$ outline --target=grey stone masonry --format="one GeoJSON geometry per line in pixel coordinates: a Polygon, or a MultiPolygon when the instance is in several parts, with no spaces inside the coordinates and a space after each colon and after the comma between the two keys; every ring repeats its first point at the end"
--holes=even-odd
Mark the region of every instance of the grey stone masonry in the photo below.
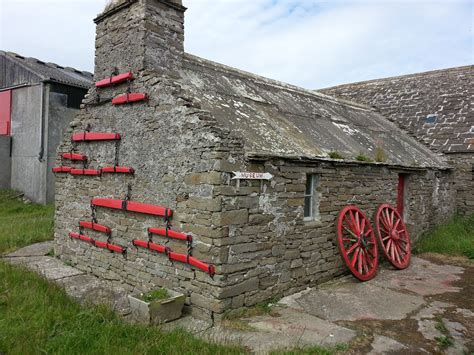
{"type": "MultiPolygon", "coordinates": [[[[243,96],[233,96],[240,109],[230,110],[231,94],[222,99],[213,92],[189,87],[205,82],[193,74],[182,50],[184,10],[180,3],[161,0],[130,0],[117,3],[97,18],[96,80],[110,77],[117,67],[119,73],[132,71],[135,78],[131,82],[90,91],[57,152],[73,152],[88,155],[88,169],[98,169],[116,164],[134,168],[135,174],[104,174],[100,177],[57,174],[56,186],[55,247],[57,255],[81,270],[107,280],[119,281],[132,294],[164,287],[186,295],[185,311],[199,318],[219,320],[226,310],[250,306],[273,297],[290,294],[345,272],[335,245],[335,219],[342,207],[350,203],[358,204],[371,217],[380,203],[396,203],[398,177],[400,173],[408,174],[406,200],[407,221],[413,238],[453,213],[452,173],[437,156],[393,127],[393,135],[398,136],[391,155],[401,163],[413,152],[422,165],[386,163],[364,163],[313,157],[308,160],[273,155],[257,158],[249,154],[247,139],[222,122],[248,116],[261,106],[282,113],[277,107],[260,100],[242,85],[256,85],[260,79],[239,77],[240,86],[230,85],[243,96]],[[95,221],[112,229],[111,236],[92,231],[83,231],[91,238],[127,248],[127,255],[114,253],[68,236],[69,232],[79,232],[78,221],[91,221],[94,215],[90,205],[93,198],[125,199],[127,195],[134,201],[167,207],[173,210],[172,229],[191,235],[193,239],[191,251],[184,241],[154,235],[153,242],[167,247],[175,253],[187,254],[216,268],[215,276],[182,262],[173,261],[165,254],[134,246],[132,240],[149,241],[148,227],[166,227],[165,218],[99,207],[95,209],[95,221]],[[317,175],[318,220],[306,220],[303,215],[307,174],[317,175]],[[88,129],[95,132],[114,132],[122,134],[120,142],[71,142],[70,135],[88,129]],[[232,178],[234,171],[268,172],[275,176],[269,181],[241,181],[239,187],[232,178]],[[148,100],[119,106],[112,105],[108,99],[128,91],[148,94],[148,100]],[[211,102],[217,102],[211,109],[204,108],[211,102]]],[[[325,96],[276,86],[267,81],[260,91],[270,99],[282,94],[281,105],[300,94],[298,108],[311,107],[314,98],[319,112],[325,112],[326,118],[336,116],[339,122],[350,122],[340,115],[349,110],[332,100],[325,104],[325,96]]],[[[277,124],[283,123],[290,128],[291,119],[271,121],[272,128],[290,142],[291,134],[277,124]]],[[[382,119],[353,106],[350,115],[361,121],[366,113],[376,123],[382,119]]],[[[223,92],[228,75],[216,71],[214,85],[223,92]]],[[[331,130],[341,126],[350,134],[349,123],[334,125],[318,119],[331,130]]],[[[81,169],[84,163],[62,162],[81,169]]],[[[364,139],[360,146],[371,137],[357,130],[364,139]]],[[[308,153],[313,145],[304,143],[308,153]]]]}
{"type": "Polygon", "coordinates": [[[372,106],[435,151],[440,151],[446,153],[450,162],[456,169],[457,210],[461,213],[474,213],[472,202],[473,198],[472,177],[474,153],[474,66],[468,66],[375,80],[338,86],[320,90],[320,92],[372,106]]]}
{"type": "Polygon", "coordinates": [[[348,84],[320,90],[321,92],[365,104],[373,106],[383,114],[435,150],[454,153],[467,152],[474,154],[474,65],[468,66],[375,80],[357,83],[348,84]]]}

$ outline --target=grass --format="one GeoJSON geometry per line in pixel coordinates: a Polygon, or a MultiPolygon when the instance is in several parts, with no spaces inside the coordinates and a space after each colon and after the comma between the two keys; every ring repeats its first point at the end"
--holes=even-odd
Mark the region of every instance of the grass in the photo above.
{"type": "Polygon", "coordinates": [[[239,309],[227,311],[224,316],[222,322],[222,326],[226,328],[235,330],[244,331],[253,331],[256,330],[243,319],[245,318],[249,318],[258,316],[269,315],[273,317],[279,316],[278,312],[271,306],[276,303],[278,299],[273,299],[266,302],[260,303],[252,307],[241,308],[239,309]]]}
{"type": "Polygon", "coordinates": [[[123,354],[239,354],[246,351],[242,347],[222,346],[202,341],[182,330],[178,330],[166,333],[156,327],[125,324],[111,311],[103,307],[82,307],[67,296],[60,287],[47,281],[35,274],[19,267],[0,262],[0,353],[13,354],[108,354],[112,353],[123,354]]]}
{"type": "Polygon", "coordinates": [[[308,347],[302,347],[285,350],[279,350],[270,352],[271,355],[331,355],[338,354],[346,352],[350,347],[346,344],[338,344],[338,345],[331,347],[312,346],[308,347]]]}
{"type": "Polygon", "coordinates": [[[447,223],[439,226],[435,228],[431,231],[422,235],[415,248],[415,253],[420,253],[431,252],[457,256],[462,255],[467,257],[472,260],[474,257],[474,213],[469,216],[456,216],[447,223]]]}
{"type": "Polygon", "coordinates": [[[142,296],[140,296],[140,299],[146,302],[151,302],[157,300],[161,300],[166,299],[170,297],[169,293],[166,289],[160,288],[161,289],[154,290],[142,296]]]}
{"type": "Polygon", "coordinates": [[[24,246],[39,242],[53,239],[53,227],[54,205],[43,206],[29,203],[26,203],[18,198],[19,193],[11,190],[0,190],[0,254],[7,253],[24,246]]]}
{"type": "Polygon", "coordinates": [[[358,161],[365,162],[372,162],[372,159],[371,159],[363,154],[361,153],[357,155],[355,159],[358,161]]]}
{"type": "Polygon", "coordinates": [[[377,162],[386,162],[388,158],[387,159],[387,155],[382,147],[378,146],[375,149],[374,156],[374,160],[377,162]]]}
{"type": "Polygon", "coordinates": [[[339,159],[344,159],[344,158],[340,153],[336,151],[331,151],[333,152],[329,152],[329,157],[332,159],[336,159],[341,160],[339,159]]]}
{"type": "Polygon", "coordinates": [[[435,328],[442,333],[442,336],[439,336],[434,338],[437,342],[438,346],[442,349],[445,349],[455,344],[452,337],[449,331],[443,321],[441,317],[437,316],[436,319],[436,323],[435,328]]]}

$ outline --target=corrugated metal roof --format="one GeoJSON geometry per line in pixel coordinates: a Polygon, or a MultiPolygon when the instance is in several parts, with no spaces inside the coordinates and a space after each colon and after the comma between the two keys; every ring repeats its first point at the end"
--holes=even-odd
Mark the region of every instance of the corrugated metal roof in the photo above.
{"type": "Polygon", "coordinates": [[[274,156],[296,156],[308,158],[328,158],[331,153],[337,152],[343,156],[345,161],[354,161],[357,155],[362,154],[374,160],[376,149],[386,155],[386,164],[409,167],[447,167],[445,159],[411,137],[383,116],[366,106],[348,102],[319,93],[270,80],[186,54],[185,59],[185,67],[182,73],[183,81],[204,109],[209,110],[221,125],[227,128],[243,139],[247,153],[274,156]]]}
{"type": "Polygon", "coordinates": [[[92,85],[93,79],[93,74],[86,71],[80,71],[74,68],[68,67],[64,67],[54,63],[48,63],[35,58],[21,56],[21,55],[11,52],[0,51],[0,56],[4,56],[4,57],[36,75],[43,81],[50,81],[87,89],[92,85]]]}

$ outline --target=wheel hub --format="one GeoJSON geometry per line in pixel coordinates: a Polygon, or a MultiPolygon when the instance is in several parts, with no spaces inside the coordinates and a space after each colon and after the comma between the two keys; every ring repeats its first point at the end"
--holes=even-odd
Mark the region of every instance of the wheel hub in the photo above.
{"type": "Polygon", "coordinates": [[[396,240],[400,239],[399,234],[400,233],[396,230],[392,230],[390,234],[391,234],[391,238],[395,240],[396,240]]]}

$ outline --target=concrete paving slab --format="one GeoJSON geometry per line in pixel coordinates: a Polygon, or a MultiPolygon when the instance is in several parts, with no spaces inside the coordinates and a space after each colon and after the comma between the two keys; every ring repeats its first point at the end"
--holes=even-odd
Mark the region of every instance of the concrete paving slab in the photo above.
{"type": "Polygon", "coordinates": [[[80,275],[85,273],[81,271],[65,264],[59,260],[52,257],[44,256],[37,258],[25,258],[24,261],[25,266],[39,273],[49,280],[55,281],[60,279],[80,275]]]}
{"type": "Polygon", "coordinates": [[[372,344],[371,343],[372,349],[368,354],[371,355],[381,355],[386,354],[392,352],[401,352],[408,349],[407,346],[404,345],[391,338],[384,336],[376,335],[372,344]]]}
{"type": "Polygon", "coordinates": [[[412,318],[417,320],[426,319],[431,319],[435,318],[436,315],[440,315],[444,313],[448,307],[454,307],[454,305],[450,303],[442,302],[438,301],[434,301],[422,308],[419,312],[415,314],[412,318]]]}
{"type": "Polygon", "coordinates": [[[303,309],[310,314],[331,321],[336,321],[375,320],[380,319],[397,320],[404,319],[407,315],[423,305],[424,301],[421,296],[410,295],[379,287],[367,282],[358,284],[350,283],[336,285],[332,288],[317,288],[305,293],[300,298],[292,300],[299,305],[299,309],[303,309]]]}
{"type": "Polygon", "coordinates": [[[272,333],[278,337],[283,335],[294,339],[298,339],[303,345],[334,345],[342,343],[347,343],[356,336],[356,332],[325,320],[311,315],[305,312],[290,308],[277,309],[279,317],[265,316],[254,317],[247,320],[250,326],[259,330],[272,333]]]}
{"type": "Polygon", "coordinates": [[[93,275],[82,274],[61,279],[57,281],[65,290],[67,294],[81,303],[86,304],[88,303],[96,305],[106,305],[115,311],[120,315],[124,316],[130,313],[130,309],[126,290],[119,285],[109,283],[99,279],[93,275]]]}
{"type": "Polygon", "coordinates": [[[390,268],[381,268],[376,278],[370,281],[370,283],[383,288],[388,288],[395,289],[399,291],[408,291],[423,296],[436,295],[448,292],[459,292],[460,288],[452,285],[459,280],[464,271],[464,268],[452,265],[441,265],[413,256],[410,267],[404,270],[394,270],[390,268]]]}
{"type": "Polygon", "coordinates": [[[52,241],[48,241],[46,242],[38,243],[25,247],[7,255],[5,256],[9,258],[18,257],[26,257],[41,256],[45,256],[50,253],[53,248],[54,243],[52,241]]]}

